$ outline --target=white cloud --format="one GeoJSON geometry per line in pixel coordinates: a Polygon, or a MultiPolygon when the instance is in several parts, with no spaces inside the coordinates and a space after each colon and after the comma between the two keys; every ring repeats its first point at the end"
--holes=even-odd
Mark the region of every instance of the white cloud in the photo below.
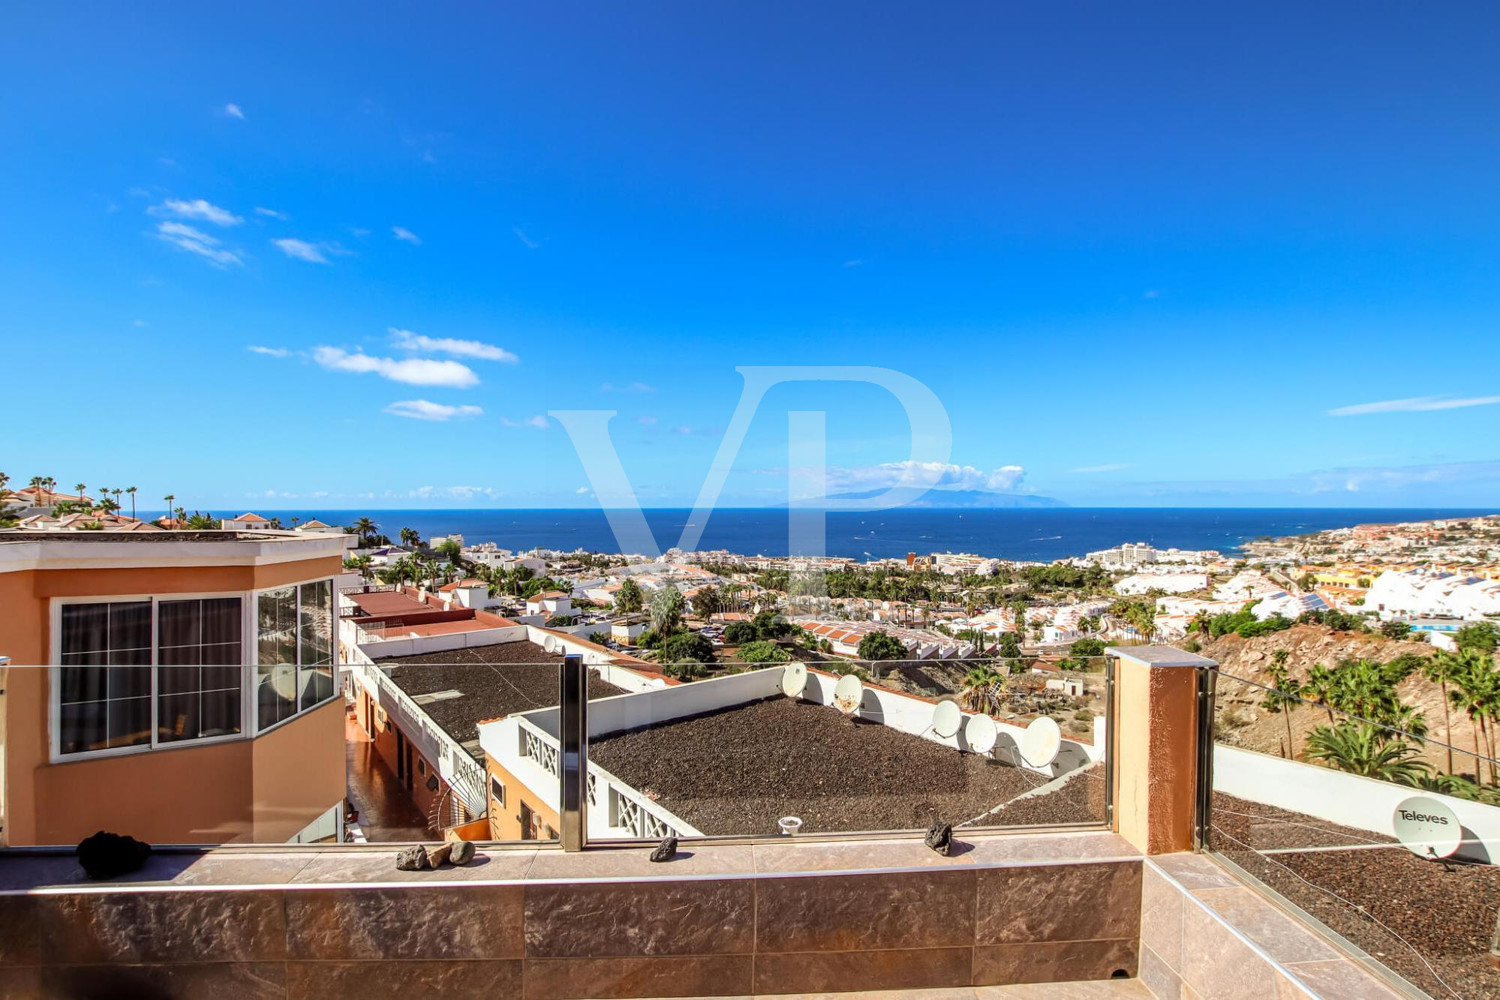
{"type": "Polygon", "coordinates": [[[1025,472],[1021,466],[1007,465],[987,471],[965,464],[906,461],[850,468],[829,467],[825,473],[828,492],[835,493],[875,489],[886,489],[899,485],[942,490],[980,490],[1005,492],[1017,489],[1024,480],[1025,472]]]}
{"type": "Polygon", "coordinates": [[[396,346],[402,349],[415,352],[422,351],[500,362],[516,363],[520,360],[515,354],[500,347],[478,341],[452,338],[434,338],[397,328],[388,328],[396,346]]]}
{"type": "Polygon", "coordinates": [[[167,198],[161,204],[148,209],[151,214],[162,215],[205,222],[225,227],[241,224],[245,220],[225,209],[210,203],[203,199],[190,200],[167,198]]]}
{"type": "Polygon", "coordinates": [[[248,351],[262,355],[278,358],[285,358],[290,355],[290,351],[283,348],[274,348],[256,345],[247,346],[248,351]]]}
{"type": "Polygon", "coordinates": [[[539,249],[540,243],[528,237],[526,233],[519,227],[513,227],[513,233],[523,245],[530,249],[539,249]]]}
{"type": "Polygon", "coordinates": [[[1459,398],[1426,396],[1358,404],[1331,409],[1326,412],[1330,416],[1351,416],[1393,412],[1417,412],[1436,411],[1490,405],[1500,403],[1500,395],[1459,398]]]}
{"type": "Polygon", "coordinates": [[[288,215],[284,212],[261,206],[257,206],[253,209],[256,214],[264,217],[268,217],[284,221],[288,219],[288,215]]]}
{"type": "Polygon", "coordinates": [[[465,388],[478,384],[480,380],[475,372],[464,364],[450,360],[381,358],[327,346],[318,346],[313,353],[313,359],[320,365],[330,370],[358,373],[374,373],[383,378],[408,384],[465,388]]]}
{"type": "Polygon", "coordinates": [[[133,327],[142,328],[149,326],[148,321],[137,319],[131,322],[133,327]]]}
{"type": "Polygon", "coordinates": [[[607,381],[601,385],[601,391],[607,392],[616,391],[638,393],[654,393],[656,389],[648,384],[638,381],[633,381],[626,385],[622,386],[617,386],[607,381]]]}
{"type": "Polygon", "coordinates": [[[288,257],[314,263],[329,263],[320,246],[301,240],[292,238],[272,239],[272,244],[278,247],[288,257]]]}
{"type": "Polygon", "coordinates": [[[427,421],[445,421],[455,418],[480,416],[484,412],[480,407],[471,405],[447,405],[419,399],[394,402],[385,407],[384,412],[393,415],[427,421]]]}
{"type": "MultiPolygon", "coordinates": [[[[447,499],[472,500],[481,497],[492,499],[503,496],[503,492],[490,487],[476,486],[452,486],[446,487],[424,486],[403,493],[387,491],[382,495],[386,498],[417,499],[447,499]]],[[[365,495],[369,500],[374,498],[374,493],[365,495]]]]}
{"type": "Polygon", "coordinates": [[[226,115],[240,120],[244,120],[245,116],[241,108],[236,104],[231,102],[226,104],[223,110],[226,115]]]}
{"type": "Polygon", "coordinates": [[[1412,488],[1428,489],[1440,485],[1486,483],[1500,479],[1500,461],[1478,461],[1389,467],[1364,467],[1342,468],[1311,473],[1312,491],[1316,493],[1343,492],[1355,493],[1399,491],[1412,488]]]}
{"type": "Polygon", "coordinates": [[[636,418],[636,423],[645,426],[655,426],[658,422],[658,418],[654,415],[641,415],[636,418]]]}
{"type": "Polygon", "coordinates": [[[507,418],[502,418],[502,424],[507,427],[516,428],[547,429],[550,425],[545,415],[536,415],[517,421],[507,418]]]}
{"type": "Polygon", "coordinates": [[[1097,473],[1104,473],[1124,470],[1131,467],[1126,463],[1108,463],[1099,465],[1080,467],[1070,470],[1074,473],[1086,474],[1097,473]]]}
{"type": "Polygon", "coordinates": [[[421,245],[422,241],[418,236],[406,228],[399,226],[393,226],[392,231],[394,238],[399,241],[409,242],[415,245],[421,245]]]}
{"type": "Polygon", "coordinates": [[[239,252],[223,247],[220,241],[191,226],[181,223],[169,221],[163,221],[157,225],[157,234],[159,238],[185,251],[201,256],[217,267],[226,268],[232,265],[241,265],[243,260],[239,252]]]}
{"type": "Polygon", "coordinates": [[[580,487],[575,490],[575,494],[580,496],[588,494],[591,490],[587,487],[580,487]]]}

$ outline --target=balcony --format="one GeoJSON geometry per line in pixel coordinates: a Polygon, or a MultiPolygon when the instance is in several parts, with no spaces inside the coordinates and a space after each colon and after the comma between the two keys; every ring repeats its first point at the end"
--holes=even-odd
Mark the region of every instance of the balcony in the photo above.
{"type": "MultiPolygon", "coordinates": [[[[110,882],[89,882],[67,849],[13,850],[0,858],[0,995],[79,996],[128,985],[150,995],[556,997],[737,996],[907,991],[926,997],[1485,997],[1488,942],[1443,943],[1443,924],[1421,939],[1376,911],[1389,857],[1431,878],[1492,879],[1490,866],[1425,860],[1337,809],[1376,813],[1411,790],[1380,781],[1338,790],[1347,775],[1317,763],[1237,747],[1225,721],[1254,697],[1206,660],[1165,647],[1127,647],[1075,674],[995,664],[952,709],[901,675],[902,665],[868,664],[852,700],[854,672],[776,665],[682,685],[617,662],[489,663],[496,691],[471,691],[473,673],[362,664],[347,669],[348,726],[372,726],[434,769],[425,775],[404,767],[399,787],[439,784],[431,838],[448,828],[490,831],[470,866],[398,871],[395,844],[231,845],[158,851],[141,871],[110,882]],[[1370,937],[1359,919],[1388,926],[1442,979],[1423,982],[1389,942],[1370,937]],[[921,841],[932,816],[955,824],[953,850],[940,855],[921,841]],[[468,697],[500,713],[463,729],[457,708],[468,697]],[[660,835],[681,837],[677,856],[659,864],[647,859],[660,835]],[[1039,743],[1037,717],[1057,724],[1054,744],[1039,743]],[[554,704],[536,704],[536,684],[556,683],[554,704]],[[1463,974],[1482,978],[1447,993],[1463,974]]],[[[1464,854],[1491,849],[1491,834],[1466,810],[1464,854]]],[[[1495,908],[1468,880],[1447,911],[1495,908]]]]}

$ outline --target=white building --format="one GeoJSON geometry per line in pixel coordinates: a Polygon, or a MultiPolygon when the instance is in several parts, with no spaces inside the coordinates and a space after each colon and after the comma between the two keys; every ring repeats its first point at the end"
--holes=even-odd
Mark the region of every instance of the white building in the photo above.
{"type": "Polygon", "coordinates": [[[1114,588],[1117,593],[1124,595],[1144,595],[1154,590],[1166,593],[1184,593],[1207,589],[1210,584],[1209,575],[1201,573],[1138,573],[1125,578],[1116,583],[1114,588]]]}
{"type": "Polygon", "coordinates": [[[259,530],[274,530],[270,521],[255,513],[247,512],[236,518],[227,518],[221,519],[221,529],[226,530],[240,530],[244,531],[259,530]]]}

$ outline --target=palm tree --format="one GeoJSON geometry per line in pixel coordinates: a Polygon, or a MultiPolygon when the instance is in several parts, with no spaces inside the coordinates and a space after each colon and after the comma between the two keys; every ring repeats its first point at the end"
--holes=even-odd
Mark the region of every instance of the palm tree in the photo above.
{"type": "Polygon", "coordinates": [[[418,546],[420,542],[420,535],[416,530],[409,527],[404,527],[400,529],[399,536],[402,545],[410,548],[414,548],[418,546]]]}
{"type": "Polygon", "coordinates": [[[1448,694],[1452,703],[1469,715],[1474,731],[1476,755],[1476,778],[1481,778],[1480,757],[1489,757],[1490,784],[1498,783],[1494,761],[1494,736],[1490,723],[1500,717],[1500,673],[1496,672],[1492,657],[1482,651],[1469,649],[1460,653],[1460,666],[1458,674],[1454,679],[1456,689],[1448,694]]]}
{"type": "Polygon", "coordinates": [[[375,534],[378,529],[378,525],[366,516],[362,516],[353,525],[356,534],[360,536],[362,540],[367,541],[369,537],[375,534]]]}
{"type": "Polygon", "coordinates": [[[174,494],[168,494],[163,497],[167,505],[167,517],[171,517],[173,509],[172,505],[176,498],[174,494]]]}
{"type": "Polygon", "coordinates": [[[1301,683],[1290,675],[1286,665],[1290,653],[1285,649],[1276,649],[1272,655],[1272,665],[1268,671],[1273,685],[1265,691],[1261,706],[1271,713],[1283,713],[1286,730],[1286,756],[1289,760],[1295,756],[1291,722],[1292,710],[1300,700],[1301,683]]]}
{"type": "Polygon", "coordinates": [[[1438,653],[1424,661],[1420,669],[1427,680],[1440,685],[1444,715],[1444,740],[1447,745],[1447,773],[1454,774],[1450,707],[1448,685],[1450,681],[1455,681],[1463,668],[1462,661],[1450,653],[1445,651],[1438,653]]]}
{"type": "Polygon", "coordinates": [[[86,489],[86,484],[81,482],[75,484],[75,489],[81,503],[86,489]]]}
{"type": "Polygon", "coordinates": [[[984,712],[989,710],[995,699],[995,686],[1003,682],[1003,676],[988,665],[981,664],[971,667],[965,678],[965,689],[962,696],[965,704],[973,711],[984,712]]]}
{"type": "Polygon", "coordinates": [[[1415,758],[1420,751],[1407,741],[1371,724],[1360,722],[1344,722],[1334,727],[1320,725],[1307,737],[1307,757],[1324,762],[1333,768],[1366,777],[1413,786],[1430,774],[1431,766],[1415,758]]]}
{"type": "Polygon", "coordinates": [[[124,491],[130,496],[132,504],[132,511],[131,515],[132,519],[136,519],[136,495],[138,491],[138,487],[132,486],[124,491]]]}

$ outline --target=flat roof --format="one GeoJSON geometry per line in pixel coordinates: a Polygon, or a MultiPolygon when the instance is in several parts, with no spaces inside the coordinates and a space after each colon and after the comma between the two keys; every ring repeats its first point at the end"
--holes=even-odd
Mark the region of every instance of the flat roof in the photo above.
{"type": "Polygon", "coordinates": [[[308,537],[290,532],[280,532],[269,530],[207,530],[203,531],[183,530],[164,530],[156,532],[145,532],[102,530],[95,531],[83,530],[63,531],[0,529],[0,542],[40,542],[55,541],[89,543],[121,542],[134,544],[200,542],[252,541],[260,543],[281,541],[308,542],[308,537]]]}
{"type": "MultiPolygon", "coordinates": [[[[478,744],[478,723],[559,704],[561,654],[550,653],[530,641],[515,641],[411,656],[377,658],[376,664],[389,670],[390,680],[417,703],[435,723],[480,761],[485,757],[478,744]]],[[[589,671],[588,696],[591,700],[627,693],[589,671]]]]}
{"type": "Polygon", "coordinates": [[[975,825],[1023,825],[1047,823],[1104,822],[1102,770],[1096,763],[1053,793],[1011,801],[1049,781],[1048,777],[971,754],[870,721],[849,719],[831,707],[790,698],[773,698],[592,740],[589,759],[708,835],[758,835],[778,833],[777,819],[790,815],[803,819],[803,833],[924,829],[937,820],[957,825],[991,814],[975,825]]]}

